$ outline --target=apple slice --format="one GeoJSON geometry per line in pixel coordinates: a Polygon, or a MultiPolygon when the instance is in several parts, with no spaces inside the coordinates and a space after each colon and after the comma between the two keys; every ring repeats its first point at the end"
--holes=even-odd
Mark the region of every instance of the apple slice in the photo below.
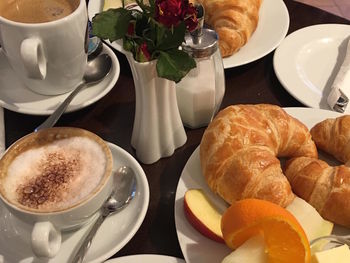
{"type": "Polygon", "coordinates": [[[186,217],[192,226],[198,231],[205,236],[217,242],[224,243],[221,230],[221,219],[222,215],[218,211],[206,196],[204,192],[200,189],[190,189],[185,193],[184,200],[184,210],[186,217]]]}
{"type": "MultiPolygon", "coordinates": [[[[309,240],[310,241],[319,237],[328,235],[332,232],[334,223],[323,219],[321,215],[317,211],[317,210],[304,200],[296,196],[293,201],[286,209],[294,215],[297,219],[303,228],[309,240]]],[[[322,246],[329,242],[325,240],[324,242],[321,241],[312,246],[311,249],[312,255],[315,251],[322,250],[322,246]]]]}
{"type": "Polygon", "coordinates": [[[264,239],[261,235],[257,235],[252,237],[245,242],[240,246],[225,257],[221,263],[266,263],[268,262],[268,258],[265,247],[265,243],[264,239]]]}
{"type": "Polygon", "coordinates": [[[312,258],[311,262],[314,263],[327,263],[331,262],[342,263],[349,263],[350,253],[349,247],[345,244],[344,245],[336,247],[334,247],[330,249],[318,252],[315,253],[312,258]]]}

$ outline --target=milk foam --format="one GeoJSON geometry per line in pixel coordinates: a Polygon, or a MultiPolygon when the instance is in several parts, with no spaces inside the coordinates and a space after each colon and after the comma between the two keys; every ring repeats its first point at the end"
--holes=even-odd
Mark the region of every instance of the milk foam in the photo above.
{"type": "Polygon", "coordinates": [[[0,15],[10,20],[18,22],[27,23],[39,23],[48,22],[60,19],[67,16],[73,12],[77,8],[79,4],[79,0],[0,0],[0,15]]]}
{"type": "Polygon", "coordinates": [[[59,172],[67,175],[67,182],[61,184],[56,181],[51,187],[50,191],[44,190],[42,194],[47,199],[34,208],[43,211],[53,211],[68,208],[72,206],[88,196],[99,184],[105,172],[107,159],[102,148],[97,142],[85,137],[73,137],[71,138],[55,141],[43,147],[31,149],[20,154],[15,158],[8,168],[8,174],[4,181],[5,196],[13,203],[18,204],[25,205],[21,200],[24,186],[32,186],[31,182],[40,180],[45,173],[45,166],[52,166],[54,163],[60,171],[59,172]],[[61,162],[68,167],[60,167],[61,162]],[[49,198],[44,195],[53,195],[49,198]]]}

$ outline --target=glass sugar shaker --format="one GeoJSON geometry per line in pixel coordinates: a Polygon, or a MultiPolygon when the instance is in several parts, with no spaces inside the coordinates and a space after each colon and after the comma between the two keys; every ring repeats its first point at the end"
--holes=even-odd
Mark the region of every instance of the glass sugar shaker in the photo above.
{"type": "Polygon", "coordinates": [[[181,48],[195,59],[197,67],[193,69],[176,85],[177,101],[182,121],[185,126],[191,128],[198,128],[206,126],[210,123],[212,119],[219,109],[225,92],[225,80],[223,63],[218,44],[218,37],[215,31],[207,28],[203,28],[204,10],[202,5],[195,6],[198,11],[199,27],[193,32],[186,34],[184,43],[181,48]]]}

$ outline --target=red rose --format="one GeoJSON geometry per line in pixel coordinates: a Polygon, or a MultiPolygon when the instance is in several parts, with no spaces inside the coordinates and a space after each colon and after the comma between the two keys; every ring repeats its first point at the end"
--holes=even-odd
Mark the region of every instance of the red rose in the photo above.
{"type": "Polygon", "coordinates": [[[167,27],[177,26],[178,24],[182,19],[182,0],[156,0],[156,10],[155,19],[159,22],[167,27]]]}
{"type": "Polygon", "coordinates": [[[197,27],[198,23],[196,8],[190,3],[186,0],[185,0],[183,6],[183,19],[185,23],[187,28],[189,31],[193,31],[197,27]]]}
{"type": "Polygon", "coordinates": [[[152,60],[151,59],[151,56],[148,50],[147,44],[145,42],[140,45],[139,56],[139,61],[143,62],[148,61],[152,60]]]}
{"type": "Polygon", "coordinates": [[[198,21],[196,17],[189,17],[189,18],[185,20],[186,28],[187,26],[188,31],[190,31],[190,32],[196,29],[198,24],[198,21]]]}
{"type": "Polygon", "coordinates": [[[127,35],[132,36],[134,35],[135,31],[135,24],[131,22],[130,22],[128,26],[127,33],[127,35]]]}
{"type": "Polygon", "coordinates": [[[173,26],[177,26],[181,21],[184,21],[188,30],[191,31],[196,28],[198,23],[196,15],[196,10],[192,4],[187,0],[156,0],[155,5],[156,3],[156,10],[155,19],[162,24],[169,28],[173,26]]]}

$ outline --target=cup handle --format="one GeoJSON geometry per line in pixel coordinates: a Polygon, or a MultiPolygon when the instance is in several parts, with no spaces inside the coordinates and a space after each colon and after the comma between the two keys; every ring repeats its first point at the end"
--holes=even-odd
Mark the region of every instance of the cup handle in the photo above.
{"type": "Polygon", "coordinates": [[[39,257],[43,257],[50,258],[54,257],[58,252],[60,248],[61,244],[61,235],[60,231],[56,230],[52,223],[48,222],[37,222],[34,226],[31,237],[31,243],[33,252],[39,257]]]}
{"type": "Polygon", "coordinates": [[[20,50],[20,54],[29,78],[43,80],[46,76],[46,60],[41,40],[37,38],[28,38],[23,40],[21,44],[20,50]]]}

